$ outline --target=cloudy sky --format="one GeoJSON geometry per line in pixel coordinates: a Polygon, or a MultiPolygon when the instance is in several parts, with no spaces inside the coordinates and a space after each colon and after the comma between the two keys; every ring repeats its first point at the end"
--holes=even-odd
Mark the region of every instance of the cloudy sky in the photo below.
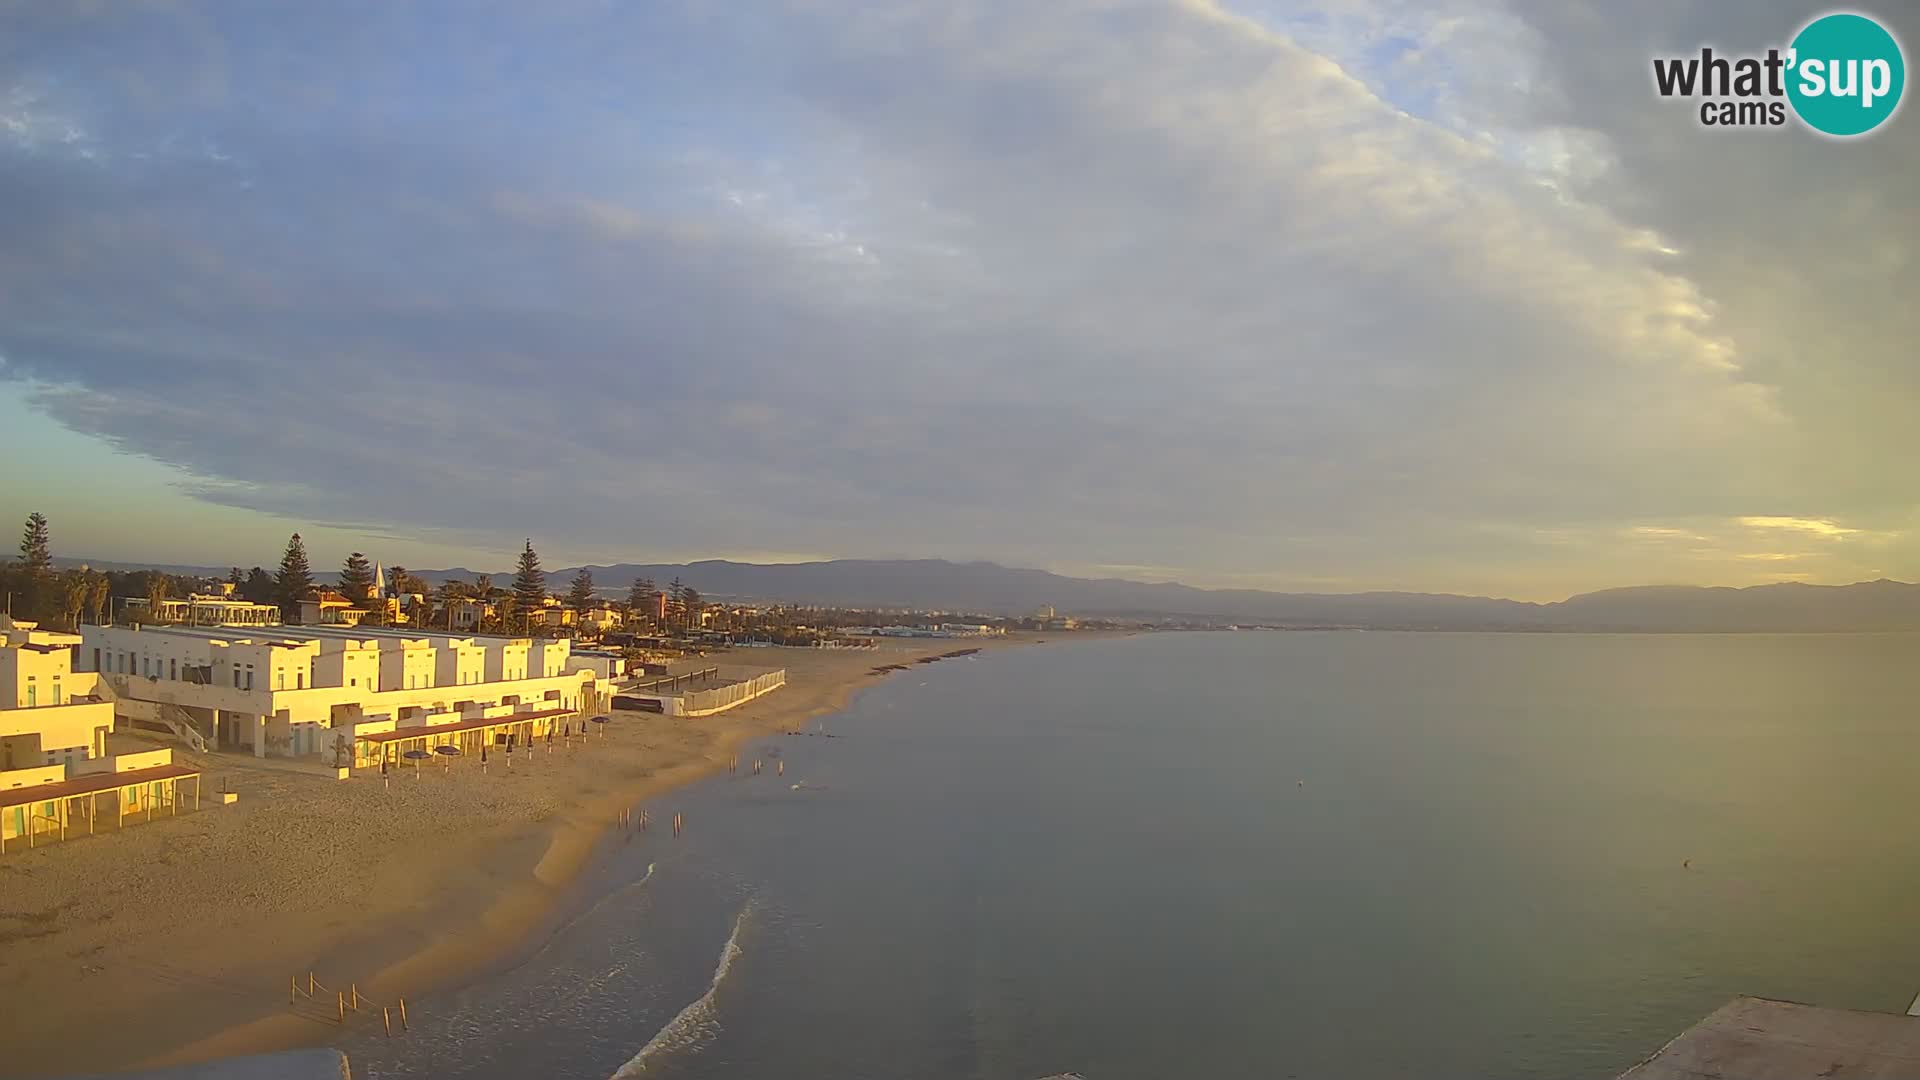
{"type": "MultiPolygon", "coordinates": [[[[354,547],[406,565],[502,567],[530,535],[549,561],[939,556],[1197,584],[1324,590],[1412,588],[1546,598],[1613,584],[1920,579],[1920,118],[1909,109],[1872,138],[1836,143],[1797,129],[1707,133],[1689,106],[1652,95],[1651,56],[1783,44],[1817,9],[1801,3],[1475,0],[928,0],[498,4],[0,3],[0,514],[48,513],[61,554],[268,566],[295,528],[328,566],[354,547]]],[[[1878,14],[1908,43],[1920,41],[1917,17],[1890,2],[1878,14]]]]}

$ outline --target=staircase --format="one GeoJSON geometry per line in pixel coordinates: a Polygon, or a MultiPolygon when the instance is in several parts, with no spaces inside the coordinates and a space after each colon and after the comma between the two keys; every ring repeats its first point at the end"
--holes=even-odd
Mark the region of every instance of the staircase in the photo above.
{"type": "Polygon", "coordinates": [[[158,719],[176,736],[180,738],[198,753],[206,753],[208,749],[207,739],[199,729],[193,717],[182,708],[176,705],[165,703],[157,703],[158,719]]]}
{"type": "MultiPolygon", "coordinates": [[[[198,753],[208,752],[207,736],[199,729],[193,717],[182,708],[172,704],[128,700],[129,704],[151,705],[155,713],[155,719],[168,731],[198,753]]],[[[124,699],[116,685],[117,681],[128,677],[101,675],[97,682],[95,694],[101,699],[118,704],[124,699]]],[[[116,707],[116,717],[122,711],[116,707]]]]}

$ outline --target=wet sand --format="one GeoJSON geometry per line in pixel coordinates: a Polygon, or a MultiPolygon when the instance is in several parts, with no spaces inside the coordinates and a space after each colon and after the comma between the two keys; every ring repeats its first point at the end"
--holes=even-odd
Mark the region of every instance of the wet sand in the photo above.
{"type": "MultiPolygon", "coordinates": [[[[692,719],[622,713],[603,735],[520,755],[512,766],[492,754],[484,775],[474,759],[396,771],[385,784],[376,770],[359,770],[344,783],[311,763],[175,752],[206,771],[201,811],[0,857],[0,1040],[8,1075],[51,1075],[174,1062],[330,1041],[338,1034],[331,999],[288,1007],[288,980],[311,971],[328,987],[349,986],[383,1002],[459,982],[532,934],[624,809],[649,804],[654,829],[670,828],[672,789],[723,768],[740,745],[842,708],[855,691],[882,679],[872,668],[976,645],[991,649],[1030,640],[1018,636],[997,640],[899,642],[874,650],[750,649],[718,654],[702,663],[788,669],[786,687],[718,716],[692,719]],[[216,805],[222,785],[240,795],[234,806],[216,805]]],[[[377,1009],[349,1023],[380,1025],[377,1009]]]]}

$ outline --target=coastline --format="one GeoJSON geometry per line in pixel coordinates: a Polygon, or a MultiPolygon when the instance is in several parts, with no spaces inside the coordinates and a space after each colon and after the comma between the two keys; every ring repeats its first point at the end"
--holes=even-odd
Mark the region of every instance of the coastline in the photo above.
{"type": "Polygon", "coordinates": [[[990,650],[1051,640],[1028,634],[973,642],[906,642],[870,650],[754,649],[725,654],[722,664],[788,667],[788,686],[722,714],[694,719],[623,714],[601,739],[510,773],[394,776],[389,787],[363,769],[343,784],[304,767],[203,757],[211,790],[227,778],[242,801],[108,835],[48,846],[0,861],[0,989],[14,1003],[1,1034],[10,1050],[6,1069],[41,1075],[163,1065],[331,1042],[340,1030],[312,1001],[289,1009],[287,981],[312,969],[326,986],[351,982],[382,1002],[441,990],[480,975],[544,926],[622,810],[717,773],[741,746],[844,708],[860,690],[898,672],[872,670],[967,646],[990,650]]]}

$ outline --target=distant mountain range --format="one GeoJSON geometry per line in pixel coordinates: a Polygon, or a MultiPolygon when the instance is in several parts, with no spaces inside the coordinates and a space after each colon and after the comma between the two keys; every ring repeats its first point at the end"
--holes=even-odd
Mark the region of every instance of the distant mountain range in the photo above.
{"type": "MultiPolygon", "coordinates": [[[[956,563],[943,560],[843,560],[787,564],[757,564],[712,560],[681,564],[623,564],[588,567],[603,594],[621,595],[635,578],[650,577],[662,588],[676,577],[710,597],[868,608],[914,608],[1015,615],[1048,605],[1065,614],[1096,617],[1167,617],[1295,627],[1346,627],[1376,629],[1663,632],[1771,632],[1920,631],[1920,585],[1884,580],[1835,587],[1789,583],[1736,588],[1648,586],[1602,590],[1547,604],[1446,594],[1387,592],[1332,594],[1202,589],[1180,584],[1079,578],[982,562],[956,563]]],[[[452,577],[470,581],[477,572],[458,568],[411,571],[436,584],[452,577]]],[[[166,572],[225,576],[225,568],[162,566],[166,572]]],[[[550,587],[561,592],[578,567],[549,571],[550,587]]],[[[131,569],[140,564],[92,562],[98,568],[131,569]]],[[[510,585],[511,572],[495,571],[495,582],[510,585]]]]}

